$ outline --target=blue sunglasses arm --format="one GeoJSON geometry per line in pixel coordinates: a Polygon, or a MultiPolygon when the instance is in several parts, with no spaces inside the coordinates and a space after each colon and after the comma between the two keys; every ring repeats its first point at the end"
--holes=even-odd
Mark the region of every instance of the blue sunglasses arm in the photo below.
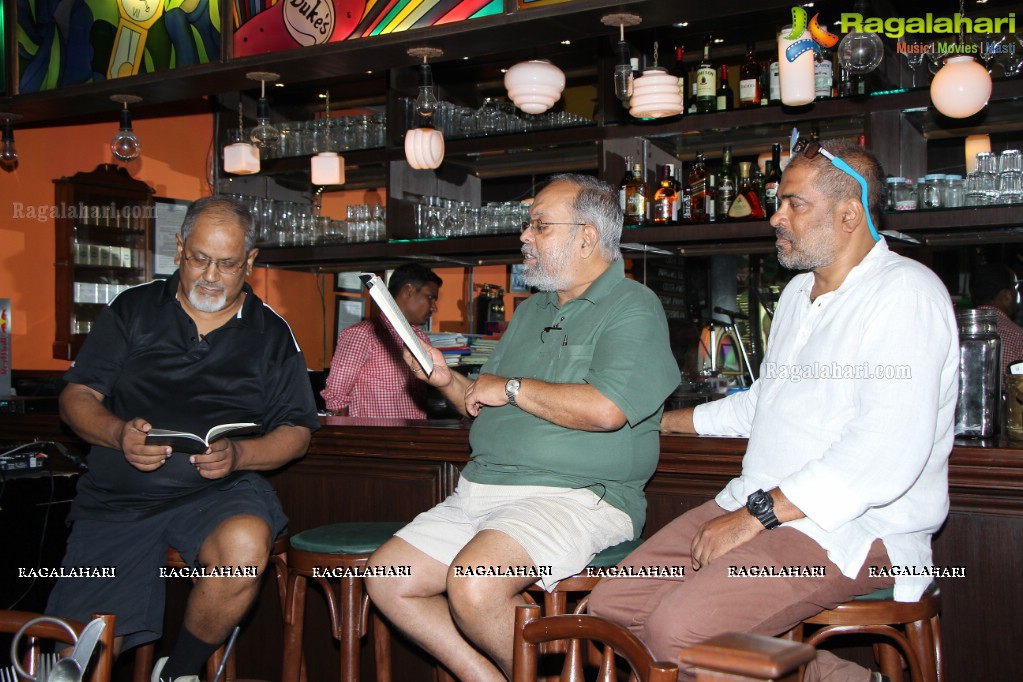
{"type": "Polygon", "coordinates": [[[872,237],[875,242],[879,241],[880,237],[873,223],[870,212],[868,200],[868,188],[865,179],[846,162],[839,157],[828,154],[832,164],[856,179],[860,186],[861,190],[861,202],[865,210],[868,226],[872,237]]]}

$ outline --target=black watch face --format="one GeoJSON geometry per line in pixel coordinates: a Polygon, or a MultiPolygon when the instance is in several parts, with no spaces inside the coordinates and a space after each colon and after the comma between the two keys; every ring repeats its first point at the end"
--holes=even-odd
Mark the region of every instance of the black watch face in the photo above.
{"type": "Polygon", "coordinates": [[[747,507],[753,515],[759,515],[768,511],[772,508],[770,496],[765,493],[756,493],[748,498],[747,507]]]}

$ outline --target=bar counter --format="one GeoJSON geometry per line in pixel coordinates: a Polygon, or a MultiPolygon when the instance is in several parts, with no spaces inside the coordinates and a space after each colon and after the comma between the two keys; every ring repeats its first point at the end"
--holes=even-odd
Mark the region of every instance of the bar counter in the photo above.
{"type": "MultiPolygon", "coordinates": [[[[935,565],[965,567],[965,578],[938,578],[943,595],[942,624],[947,680],[1014,680],[1023,666],[1023,654],[1009,639],[1023,630],[1023,588],[1019,582],[1023,541],[1023,447],[1001,440],[988,442],[957,441],[950,460],[950,514],[935,542],[935,565]]],[[[460,469],[469,459],[468,425],[457,421],[404,421],[328,417],[314,436],[306,457],[270,475],[289,516],[291,532],[339,521],[404,521],[435,504],[454,489],[460,469]]],[[[647,488],[648,518],[643,534],[646,538],[681,513],[711,498],[740,470],[745,439],[685,436],[662,436],[659,467],[647,488]]],[[[266,582],[260,605],[249,622],[240,643],[239,677],[278,678],[279,651],[268,644],[280,636],[280,611],[271,581],[266,582]]],[[[328,642],[326,611],[310,589],[306,652],[311,680],[336,679],[337,649],[328,642]]],[[[53,415],[0,415],[0,438],[9,441],[48,439],[81,445],[53,415]]],[[[399,643],[395,648],[395,679],[430,680],[430,666],[421,656],[399,643]]],[[[175,632],[179,619],[168,610],[168,628],[175,632]]],[[[371,655],[363,655],[365,675],[372,673],[371,655]]]]}

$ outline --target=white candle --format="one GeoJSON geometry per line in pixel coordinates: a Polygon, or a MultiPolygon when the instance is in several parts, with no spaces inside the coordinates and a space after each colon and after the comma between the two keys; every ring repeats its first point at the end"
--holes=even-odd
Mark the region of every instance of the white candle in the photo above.
{"type": "Polygon", "coordinates": [[[815,96],[814,61],[814,52],[811,48],[801,53],[794,61],[790,62],[786,55],[786,47],[801,40],[808,40],[812,44],[809,32],[806,30],[794,40],[788,40],[787,37],[791,31],[791,25],[781,28],[778,38],[779,77],[782,103],[789,106],[798,106],[813,103],[815,96]]]}
{"type": "Polygon", "coordinates": [[[990,137],[986,134],[976,134],[965,137],[965,159],[967,174],[976,171],[976,155],[981,152],[991,152],[990,137]]]}

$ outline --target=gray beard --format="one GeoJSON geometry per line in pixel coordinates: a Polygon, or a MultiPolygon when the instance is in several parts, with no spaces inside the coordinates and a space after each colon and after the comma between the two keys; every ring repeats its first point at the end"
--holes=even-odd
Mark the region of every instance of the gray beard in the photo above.
{"type": "MultiPolygon", "coordinates": [[[[222,288],[220,294],[213,298],[204,296],[198,291],[198,287],[204,283],[204,281],[199,281],[194,285],[193,289],[189,291],[188,298],[191,305],[196,309],[202,312],[211,313],[215,313],[223,310],[226,306],[226,294],[222,288]]],[[[210,284],[208,281],[204,284],[210,284]]]]}

